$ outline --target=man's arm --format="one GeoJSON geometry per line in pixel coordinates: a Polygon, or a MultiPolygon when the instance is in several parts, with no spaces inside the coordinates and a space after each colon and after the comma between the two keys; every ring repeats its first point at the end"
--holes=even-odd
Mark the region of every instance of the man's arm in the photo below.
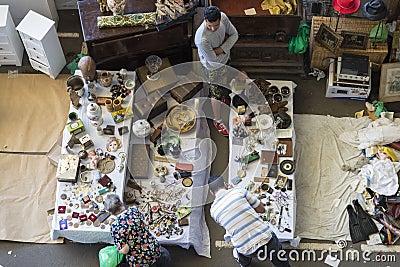
{"type": "Polygon", "coordinates": [[[262,203],[257,197],[252,194],[247,190],[245,190],[245,197],[246,199],[249,203],[254,209],[257,213],[264,213],[265,211],[265,209],[262,203]]]}
{"type": "Polygon", "coordinates": [[[201,42],[201,43],[196,44],[197,47],[200,55],[203,56],[209,65],[214,68],[214,67],[218,68],[220,64],[224,64],[222,63],[224,60],[224,55],[222,54],[217,55],[216,53],[210,44],[207,40],[203,39],[201,42]]]}
{"type": "Polygon", "coordinates": [[[237,41],[238,39],[238,33],[236,29],[229,19],[226,15],[225,13],[221,13],[221,23],[223,23],[225,27],[228,38],[226,38],[224,42],[220,47],[225,53],[228,53],[237,41]]]}

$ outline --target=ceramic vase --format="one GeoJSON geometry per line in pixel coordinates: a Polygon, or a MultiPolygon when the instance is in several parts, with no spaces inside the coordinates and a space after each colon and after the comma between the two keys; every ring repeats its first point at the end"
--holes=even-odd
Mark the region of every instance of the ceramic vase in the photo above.
{"type": "Polygon", "coordinates": [[[96,64],[92,57],[88,56],[84,56],[79,60],[78,64],[78,68],[79,68],[81,72],[83,77],[87,83],[96,79],[96,64]]]}
{"type": "Polygon", "coordinates": [[[96,127],[102,125],[103,122],[102,113],[101,109],[99,105],[95,103],[90,103],[87,107],[87,116],[90,121],[92,125],[96,127]]]}
{"type": "Polygon", "coordinates": [[[107,0],[107,4],[109,8],[112,12],[114,16],[118,15],[122,15],[124,14],[124,10],[126,5],[126,0],[107,0]]]}

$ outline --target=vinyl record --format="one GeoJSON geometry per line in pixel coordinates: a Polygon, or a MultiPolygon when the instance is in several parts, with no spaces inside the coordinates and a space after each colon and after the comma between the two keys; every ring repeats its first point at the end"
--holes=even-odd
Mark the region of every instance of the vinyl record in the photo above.
{"type": "Polygon", "coordinates": [[[293,174],[295,170],[295,166],[293,161],[291,160],[283,160],[280,164],[280,171],[284,174],[288,175],[293,174]]]}

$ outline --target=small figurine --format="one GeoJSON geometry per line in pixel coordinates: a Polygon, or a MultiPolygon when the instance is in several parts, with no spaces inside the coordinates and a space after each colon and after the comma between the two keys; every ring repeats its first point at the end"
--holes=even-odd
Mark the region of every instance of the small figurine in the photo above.
{"type": "Polygon", "coordinates": [[[109,8],[113,13],[114,16],[118,15],[122,15],[124,14],[124,10],[126,5],[126,0],[107,0],[107,4],[109,8]]]}
{"type": "Polygon", "coordinates": [[[106,148],[108,152],[115,152],[120,148],[122,147],[122,143],[121,143],[120,139],[119,139],[114,136],[111,136],[107,141],[106,148]]]}
{"type": "Polygon", "coordinates": [[[100,12],[103,12],[101,13],[108,11],[110,11],[108,6],[107,4],[107,0],[97,0],[97,1],[99,4],[100,12]]]}
{"type": "Polygon", "coordinates": [[[89,150],[88,157],[90,161],[90,165],[92,169],[97,169],[97,165],[100,159],[99,154],[98,156],[95,150],[91,150],[90,152],[89,150]]]}
{"type": "Polygon", "coordinates": [[[81,105],[79,102],[80,101],[80,97],[76,91],[72,90],[72,87],[68,87],[67,90],[67,92],[69,92],[70,99],[72,104],[74,107],[74,108],[79,109],[81,105]]]}
{"type": "Polygon", "coordinates": [[[78,64],[78,68],[79,68],[81,72],[83,77],[87,83],[90,82],[94,81],[96,78],[96,64],[92,57],[88,56],[84,56],[79,60],[78,64]]]}

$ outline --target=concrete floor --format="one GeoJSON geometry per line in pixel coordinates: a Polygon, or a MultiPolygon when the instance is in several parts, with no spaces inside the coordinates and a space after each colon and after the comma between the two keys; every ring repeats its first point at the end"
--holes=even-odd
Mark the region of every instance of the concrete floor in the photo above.
{"type": "MultiPolygon", "coordinates": [[[[17,266],[22,267],[29,266],[33,267],[46,266],[84,267],[99,266],[98,257],[98,251],[107,244],[78,244],[66,240],[64,244],[34,244],[4,241],[0,241],[0,266],[9,267],[17,266]]],[[[294,97],[294,112],[302,114],[313,114],[330,115],[338,117],[347,116],[353,117],[355,112],[364,109],[364,101],[329,99],[325,98],[325,79],[318,81],[312,76],[301,76],[258,75],[265,79],[277,79],[292,80],[298,85],[294,97]]],[[[211,259],[198,256],[193,249],[186,250],[179,247],[171,246],[166,247],[171,253],[174,267],[203,266],[215,267],[228,266],[238,266],[232,256],[232,250],[228,248],[219,249],[215,248],[215,241],[223,240],[224,230],[215,223],[209,216],[209,206],[206,206],[206,218],[211,237],[211,259]]],[[[79,32],[79,38],[60,38],[63,49],[67,59],[67,63],[71,62],[81,50],[82,38],[80,27],[79,17],[76,10],[59,11],[60,21],[58,32],[79,32]]],[[[212,138],[217,145],[219,155],[226,155],[228,151],[228,140],[217,133],[214,128],[210,126],[212,138]]],[[[362,259],[358,261],[342,261],[340,266],[395,266],[394,262],[380,263],[375,261],[367,262],[362,259]]],[[[18,69],[20,73],[36,73],[29,65],[26,54],[24,60],[24,66],[20,67],[6,66],[0,67],[0,72],[6,72],[10,70],[18,69]]],[[[218,174],[227,167],[227,157],[218,157],[212,166],[211,174],[218,174]]],[[[326,266],[322,260],[309,260],[292,262],[292,266],[326,266]]],[[[305,244],[312,243],[317,245],[320,250],[330,244],[334,246],[333,242],[325,242],[310,240],[302,240],[305,244]]],[[[392,103],[386,106],[392,111],[400,112],[400,103],[392,103]]],[[[269,262],[253,261],[253,266],[272,266],[269,262]]],[[[377,93],[377,82],[374,83],[373,99],[377,93]]],[[[373,79],[379,80],[379,73],[375,73],[373,79]]],[[[351,247],[360,251],[360,244],[351,247]]],[[[66,67],[62,73],[69,73],[66,67]]],[[[395,255],[400,261],[400,254],[395,255]]],[[[373,254],[372,258],[377,254],[373,254]]]]}

